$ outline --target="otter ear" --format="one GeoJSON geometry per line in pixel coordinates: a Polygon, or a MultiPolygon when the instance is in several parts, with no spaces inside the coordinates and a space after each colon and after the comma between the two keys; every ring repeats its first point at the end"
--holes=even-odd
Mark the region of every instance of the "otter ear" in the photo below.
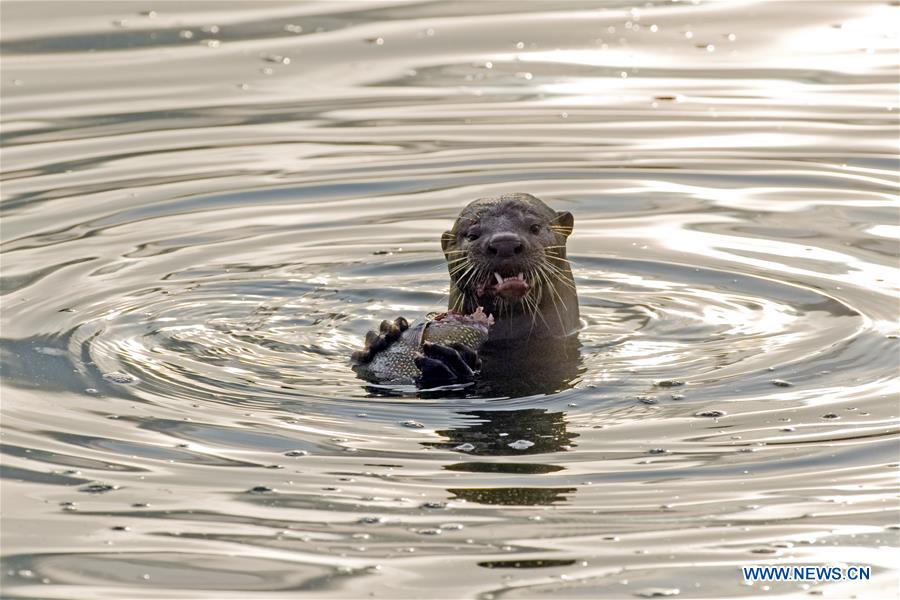
{"type": "Polygon", "coordinates": [[[446,255],[452,250],[455,244],[455,235],[450,231],[445,231],[441,237],[441,246],[444,253],[446,255]]]}
{"type": "Polygon", "coordinates": [[[558,211],[556,217],[551,222],[551,229],[567,238],[572,233],[574,225],[574,217],[569,211],[558,211]]]}

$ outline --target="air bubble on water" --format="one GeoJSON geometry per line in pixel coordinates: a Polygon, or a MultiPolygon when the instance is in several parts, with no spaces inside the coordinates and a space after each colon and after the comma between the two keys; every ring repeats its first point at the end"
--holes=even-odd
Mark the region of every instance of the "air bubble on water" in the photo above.
{"type": "Polygon", "coordinates": [[[383,45],[385,41],[384,38],[380,37],[377,37],[373,38],[366,38],[364,41],[371,44],[379,45],[379,46],[383,45]]]}
{"type": "Polygon", "coordinates": [[[400,423],[403,427],[420,429],[425,428],[425,425],[417,421],[412,420],[408,420],[400,423]]]}
{"type": "Polygon", "coordinates": [[[515,72],[515,77],[522,79],[529,80],[533,79],[533,74],[529,72],[517,72],[516,74],[515,72]]]}
{"type": "Polygon", "coordinates": [[[238,88],[238,89],[246,91],[247,90],[250,88],[249,84],[245,83],[240,83],[235,86],[238,88]]]}
{"type": "Polygon", "coordinates": [[[16,573],[19,577],[26,578],[31,578],[35,577],[35,575],[33,571],[28,569],[21,569],[16,572],[16,573]]]}
{"type": "Polygon", "coordinates": [[[147,10],[145,11],[141,11],[139,14],[142,16],[149,18],[155,18],[158,16],[158,12],[154,10],[147,10]]]}
{"type": "Polygon", "coordinates": [[[275,72],[273,68],[269,67],[264,67],[259,70],[260,73],[264,75],[271,75],[275,72]]]}
{"type": "Polygon", "coordinates": [[[35,351],[41,354],[52,356],[64,356],[69,353],[65,350],[60,348],[56,348],[45,346],[40,346],[35,348],[35,351]]]}
{"type": "Polygon", "coordinates": [[[652,24],[649,29],[653,33],[655,33],[659,31],[659,29],[658,25],[654,24],[652,24]]]}
{"type": "Polygon", "coordinates": [[[222,43],[218,40],[214,39],[201,39],[200,43],[205,45],[210,48],[218,48],[221,44],[222,43]]]}
{"type": "Polygon", "coordinates": [[[791,387],[792,385],[793,384],[785,380],[777,379],[773,379],[775,380],[771,380],[771,383],[776,386],[781,387],[791,387]]]}
{"type": "Polygon", "coordinates": [[[206,25],[201,27],[201,31],[205,33],[207,33],[216,34],[220,32],[220,27],[216,25],[206,25]]]}
{"type": "Polygon", "coordinates": [[[93,483],[78,489],[79,491],[92,494],[99,494],[117,490],[118,490],[120,486],[107,484],[93,483]]]}
{"type": "Polygon", "coordinates": [[[446,531],[455,531],[464,529],[464,525],[459,523],[446,523],[439,525],[439,529],[446,531]]]}
{"type": "Polygon", "coordinates": [[[732,33],[727,34],[727,41],[734,42],[737,38],[736,34],[732,33]]]}
{"type": "Polygon", "coordinates": [[[112,25],[122,28],[128,27],[128,21],[124,19],[117,19],[112,21],[112,25]]]}
{"type": "Polygon", "coordinates": [[[470,443],[464,443],[456,447],[453,449],[465,452],[470,452],[475,449],[474,445],[470,443]]]}
{"type": "Polygon", "coordinates": [[[723,411],[719,410],[708,410],[704,411],[695,412],[695,416],[700,417],[717,418],[725,416],[727,414],[723,411]]]}
{"type": "Polygon", "coordinates": [[[103,378],[113,383],[122,384],[131,384],[136,382],[138,380],[133,376],[124,372],[116,371],[103,374],[103,378]]]}
{"type": "Polygon", "coordinates": [[[283,28],[286,32],[298,34],[303,32],[303,27],[299,25],[293,24],[286,24],[283,28]]]}
{"type": "Polygon", "coordinates": [[[287,65],[291,63],[291,59],[286,56],[275,54],[262,53],[260,56],[264,61],[269,62],[287,65]]]}
{"type": "Polygon", "coordinates": [[[524,450],[536,445],[532,442],[527,440],[521,439],[510,443],[507,446],[516,450],[524,450]]]}
{"type": "Polygon", "coordinates": [[[188,30],[181,30],[178,34],[180,38],[185,39],[191,39],[194,37],[194,33],[192,31],[188,30]]]}
{"type": "Polygon", "coordinates": [[[644,598],[672,597],[680,594],[680,590],[677,588],[647,588],[635,592],[635,595],[644,598]]]}
{"type": "Polygon", "coordinates": [[[680,380],[659,380],[654,385],[658,387],[676,387],[681,386],[685,384],[685,382],[680,380]]]}
{"type": "Polygon", "coordinates": [[[367,525],[381,525],[386,522],[384,518],[376,516],[365,516],[357,520],[357,523],[367,525]]]}
{"type": "Polygon", "coordinates": [[[524,42],[520,41],[515,44],[516,49],[524,49],[525,45],[524,42]]]}
{"type": "Polygon", "coordinates": [[[692,39],[694,35],[692,31],[687,31],[685,32],[684,33],[684,37],[687,39],[692,39]]]}

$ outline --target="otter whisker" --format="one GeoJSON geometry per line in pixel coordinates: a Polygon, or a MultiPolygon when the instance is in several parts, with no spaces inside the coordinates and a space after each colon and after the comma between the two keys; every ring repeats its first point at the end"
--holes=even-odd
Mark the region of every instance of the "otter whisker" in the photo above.
{"type": "Polygon", "coordinates": [[[469,277],[476,268],[475,265],[470,265],[464,268],[463,272],[457,277],[456,282],[456,286],[461,289],[463,288],[463,281],[469,277]]]}
{"type": "Polygon", "coordinates": [[[468,265],[464,264],[463,265],[459,265],[453,268],[449,269],[449,273],[452,277],[461,273],[468,268],[468,265]]]}
{"type": "Polygon", "coordinates": [[[545,266],[548,275],[552,275],[554,280],[557,281],[570,288],[574,291],[576,289],[574,283],[571,278],[571,273],[560,269],[554,265],[548,263],[545,266]]]}
{"type": "Polygon", "coordinates": [[[565,325],[557,303],[558,298],[562,303],[563,301],[557,290],[553,287],[549,278],[549,274],[544,269],[545,265],[541,265],[537,272],[539,277],[548,287],[550,291],[550,299],[554,309],[558,317],[561,328],[565,328],[565,325]]]}
{"type": "Polygon", "coordinates": [[[449,266],[451,267],[447,269],[451,275],[458,273],[465,269],[468,265],[465,263],[461,264],[460,264],[453,266],[449,266]]]}

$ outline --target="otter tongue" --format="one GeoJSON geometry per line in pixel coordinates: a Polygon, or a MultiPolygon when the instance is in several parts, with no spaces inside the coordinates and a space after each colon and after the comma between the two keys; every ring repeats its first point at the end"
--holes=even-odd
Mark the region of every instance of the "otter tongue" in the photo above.
{"type": "Polygon", "coordinates": [[[494,274],[497,281],[497,284],[495,289],[497,294],[505,298],[512,299],[522,298],[529,290],[531,286],[525,281],[522,273],[512,277],[504,278],[495,272],[494,274]]]}

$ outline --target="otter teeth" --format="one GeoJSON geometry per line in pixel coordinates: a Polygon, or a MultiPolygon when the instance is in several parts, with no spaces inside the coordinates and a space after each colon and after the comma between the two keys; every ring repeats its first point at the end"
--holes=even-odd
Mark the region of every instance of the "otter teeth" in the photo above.
{"type": "Polygon", "coordinates": [[[505,281],[516,279],[524,281],[524,273],[520,272],[517,276],[504,277],[499,274],[499,272],[494,272],[494,275],[498,284],[502,284],[505,281]]]}

